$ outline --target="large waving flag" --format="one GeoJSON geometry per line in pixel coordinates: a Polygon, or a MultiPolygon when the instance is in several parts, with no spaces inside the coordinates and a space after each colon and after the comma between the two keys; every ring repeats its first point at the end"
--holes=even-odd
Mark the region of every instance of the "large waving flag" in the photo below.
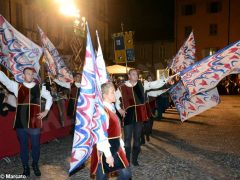
{"type": "MultiPolygon", "coordinates": [[[[56,72],[58,80],[66,82],[73,82],[73,77],[71,72],[66,66],[63,60],[55,47],[49,39],[45,34],[39,26],[38,28],[43,46],[44,49],[45,47],[44,53],[46,60],[49,66],[49,72],[51,73],[56,72]],[[50,60],[49,58],[49,54],[46,53],[49,52],[52,58],[50,60]],[[54,63],[52,63],[52,60],[54,60],[54,63]]],[[[54,75],[56,74],[51,74],[54,75]]]]}
{"type": "Polygon", "coordinates": [[[16,81],[21,82],[23,82],[22,74],[24,69],[28,67],[35,69],[36,73],[35,75],[38,80],[38,73],[40,68],[39,64],[39,60],[42,54],[42,52],[41,47],[40,47],[19,32],[1,15],[0,16],[0,63],[6,67],[14,76],[16,81]]]}
{"type": "Polygon", "coordinates": [[[193,96],[198,93],[203,92],[204,92],[215,87],[219,82],[222,79],[226,76],[230,74],[233,74],[240,73],[240,41],[238,41],[219,51],[213,55],[205,58],[202,60],[194,64],[183,71],[180,74],[185,87],[186,87],[188,91],[190,96],[193,96]]]}
{"type": "MultiPolygon", "coordinates": [[[[219,104],[220,100],[220,99],[217,88],[212,87],[212,88],[206,90],[201,92],[197,92],[194,96],[190,96],[188,90],[184,85],[183,83],[184,79],[183,79],[177,83],[169,92],[170,95],[172,99],[175,104],[180,116],[181,121],[184,121],[209,109],[219,104]]],[[[173,61],[171,68],[176,72],[183,73],[190,66],[194,63],[195,59],[195,50],[196,52],[194,36],[193,37],[193,32],[192,32],[182,47],[181,47],[173,61]]]]}
{"type": "Polygon", "coordinates": [[[100,81],[101,84],[103,84],[107,82],[108,82],[108,78],[106,68],[104,59],[101,46],[99,36],[97,30],[96,32],[97,40],[98,44],[98,48],[96,60],[97,65],[99,73],[100,81]]]}
{"type": "Polygon", "coordinates": [[[188,38],[179,50],[175,57],[174,58],[170,67],[175,73],[179,72],[191,65],[195,62],[195,54],[196,50],[195,45],[195,41],[194,36],[192,31],[188,38]]]}
{"type": "Polygon", "coordinates": [[[71,159],[69,172],[71,173],[83,163],[84,163],[91,154],[93,145],[99,142],[107,139],[107,133],[106,114],[104,110],[103,101],[101,95],[99,71],[97,65],[93,48],[90,33],[87,25],[87,39],[85,60],[83,69],[81,87],[80,94],[78,99],[76,117],[74,138],[73,142],[71,159]]]}
{"type": "Polygon", "coordinates": [[[190,98],[187,90],[186,90],[181,81],[179,81],[169,92],[173,101],[174,101],[177,110],[178,110],[180,117],[181,121],[184,121],[207,110],[219,104],[220,103],[220,99],[217,88],[211,89],[211,90],[200,93],[197,94],[191,97],[190,98]]]}

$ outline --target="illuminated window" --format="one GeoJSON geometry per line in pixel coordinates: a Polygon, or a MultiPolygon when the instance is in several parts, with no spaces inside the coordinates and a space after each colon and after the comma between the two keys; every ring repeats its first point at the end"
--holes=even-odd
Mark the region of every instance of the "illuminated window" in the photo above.
{"type": "Polygon", "coordinates": [[[202,56],[203,58],[209,56],[210,56],[217,52],[218,50],[218,48],[206,48],[202,50],[202,56]]]}

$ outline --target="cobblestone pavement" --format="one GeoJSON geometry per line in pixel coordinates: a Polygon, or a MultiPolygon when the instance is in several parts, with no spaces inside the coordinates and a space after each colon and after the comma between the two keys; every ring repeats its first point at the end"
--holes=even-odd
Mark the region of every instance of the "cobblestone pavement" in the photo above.
{"type": "MultiPolygon", "coordinates": [[[[164,114],[164,118],[160,121],[155,120],[153,134],[149,142],[142,146],[142,151],[138,162],[142,165],[138,167],[132,167],[133,179],[139,180],[183,179],[236,179],[240,179],[240,145],[239,141],[240,135],[240,96],[223,96],[221,104],[216,107],[189,120],[183,123],[178,120],[178,116],[175,109],[168,109],[164,114]]],[[[88,165],[78,172],[70,177],[68,176],[69,158],[71,151],[72,139],[70,136],[59,140],[50,142],[41,146],[40,168],[42,172],[41,179],[90,179],[88,165]]],[[[13,161],[9,164],[2,160],[0,162],[0,174],[18,174],[22,172],[19,156],[9,158],[13,161]]],[[[29,179],[36,179],[32,171],[29,179]]],[[[113,177],[109,179],[117,179],[113,177]]]]}

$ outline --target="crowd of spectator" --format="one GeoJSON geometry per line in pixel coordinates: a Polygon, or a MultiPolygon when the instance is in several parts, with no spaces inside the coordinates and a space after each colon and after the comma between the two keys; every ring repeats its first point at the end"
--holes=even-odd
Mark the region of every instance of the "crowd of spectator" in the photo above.
{"type": "Polygon", "coordinates": [[[240,75],[231,75],[226,77],[218,84],[217,88],[218,87],[219,94],[224,95],[239,95],[240,93],[240,75]]]}
{"type": "Polygon", "coordinates": [[[9,92],[1,83],[0,86],[0,115],[5,116],[7,115],[9,111],[15,111],[16,107],[16,98],[13,93],[9,92]]]}

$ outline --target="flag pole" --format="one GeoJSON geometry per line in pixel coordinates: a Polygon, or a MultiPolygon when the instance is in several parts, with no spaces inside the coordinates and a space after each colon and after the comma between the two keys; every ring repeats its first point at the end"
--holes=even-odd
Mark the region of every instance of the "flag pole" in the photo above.
{"type": "Polygon", "coordinates": [[[98,31],[96,29],[96,34],[98,43],[100,46],[100,41],[98,31]]]}
{"type": "Polygon", "coordinates": [[[124,40],[125,56],[125,61],[126,71],[126,75],[128,73],[127,66],[128,66],[127,61],[126,48],[125,39],[123,30],[124,31],[123,26],[124,28],[124,26],[123,22],[121,22],[121,28],[124,40]]]}
{"type": "MultiPolygon", "coordinates": [[[[127,59],[127,55],[126,57],[126,75],[128,72],[127,66],[128,68],[127,59]]],[[[126,50],[126,49],[125,48],[125,50],[126,50]]]]}

